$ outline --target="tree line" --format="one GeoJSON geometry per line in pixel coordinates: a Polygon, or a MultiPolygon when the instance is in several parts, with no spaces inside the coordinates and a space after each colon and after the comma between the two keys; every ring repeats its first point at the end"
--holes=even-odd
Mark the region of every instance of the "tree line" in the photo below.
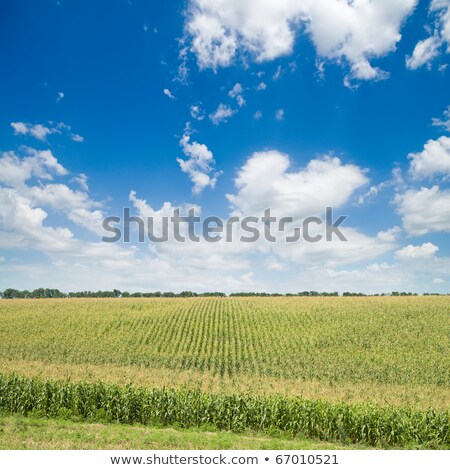
{"type": "MultiPolygon", "coordinates": [[[[0,293],[0,297],[4,299],[33,299],[66,298],[153,298],[178,298],[201,297],[227,297],[227,294],[220,292],[210,292],[198,293],[190,291],[183,291],[178,293],[170,292],[135,292],[121,291],[117,289],[110,291],[96,291],[62,292],[58,289],[40,288],[33,290],[20,290],[9,288],[0,293]]],[[[337,292],[302,291],[304,292],[282,294],[278,293],[252,292],[238,292],[229,294],[228,297],[337,297],[341,295],[337,292]]],[[[417,293],[392,291],[391,293],[373,294],[367,294],[355,292],[343,292],[342,297],[365,297],[388,296],[417,296],[417,293]]],[[[424,293],[423,296],[437,296],[446,294],[430,293],[424,293]]]]}

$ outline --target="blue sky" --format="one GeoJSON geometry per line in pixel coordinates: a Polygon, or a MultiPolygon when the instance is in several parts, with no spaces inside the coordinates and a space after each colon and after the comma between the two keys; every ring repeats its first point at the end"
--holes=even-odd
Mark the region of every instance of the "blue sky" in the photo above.
{"type": "Polygon", "coordinates": [[[386,292],[393,290],[450,292],[450,188],[450,83],[448,66],[450,45],[450,1],[391,1],[289,0],[282,2],[195,0],[174,2],[114,1],[3,1],[0,7],[0,104],[0,288],[58,287],[63,290],[117,288],[131,290],[260,290],[279,291],[324,290],[386,292]],[[328,205],[347,216],[348,242],[313,245],[259,244],[250,247],[239,244],[102,244],[102,217],[121,214],[122,207],[132,207],[136,214],[161,217],[168,209],[196,205],[204,216],[255,215],[264,207],[271,207],[280,216],[321,215],[328,205]]]}

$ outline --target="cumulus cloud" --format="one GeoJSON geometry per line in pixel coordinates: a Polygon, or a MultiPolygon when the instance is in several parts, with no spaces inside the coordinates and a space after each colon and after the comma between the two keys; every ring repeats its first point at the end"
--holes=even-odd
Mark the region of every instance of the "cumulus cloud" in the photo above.
{"type": "Polygon", "coordinates": [[[331,291],[354,291],[367,293],[382,292],[389,293],[393,291],[430,292],[434,279],[445,279],[450,273],[450,259],[436,257],[432,259],[417,259],[413,262],[397,259],[396,263],[391,264],[383,262],[377,262],[351,269],[333,268],[322,265],[316,265],[304,271],[297,277],[292,276],[290,281],[296,286],[300,281],[305,290],[321,290],[324,284],[331,291]]]}
{"type": "Polygon", "coordinates": [[[419,41],[415,47],[412,55],[407,57],[406,62],[407,67],[411,69],[416,69],[425,65],[430,69],[433,60],[444,52],[450,53],[450,0],[432,0],[429,7],[429,13],[433,23],[427,28],[433,32],[428,38],[419,41]]]}
{"type": "Polygon", "coordinates": [[[33,124],[21,122],[12,122],[11,125],[13,129],[15,135],[31,136],[45,143],[47,137],[52,134],[59,134],[66,133],[73,141],[78,142],[83,142],[84,138],[80,135],[71,132],[71,127],[65,123],[61,122],[55,125],[51,122],[48,123],[48,125],[40,124],[33,124]]]}
{"type": "MultiPolygon", "coordinates": [[[[91,199],[87,194],[86,175],[82,174],[73,177],[71,181],[81,185],[81,191],[60,182],[46,182],[50,180],[67,176],[68,172],[50,152],[25,149],[24,156],[5,151],[0,158],[0,250],[14,250],[14,256],[0,267],[1,277],[19,288],[30,288],[45,279],[48,284],[64,290],[109,289],[113,286],[133,290],[182,290],[188,288],[199,291],[209,288],[213,290],[225,290],[228,283],[223,281],[227,276],[236,277],[238,289],[240,276],[249,270],[248,262],[242,254],[249,251],[249,246],[205,243],[199,248],[198,244],[167,243],[160,247],[145,245],[141,251],[136,245],[124,246],[120,244],[92,242],[79,239],[67,224],[68,220],[79,227],[84,227],[99,235],[93,228],[101,224],[102,204],[91,199]],[[38,261],[29,262],[17,261],[19,251],[41,253],[38,261]],[[87,276],[89,272],[97,272],[97,277],[87,276]],[[57,214],[59,218],[50,217],[57,214]]],[[[160,210],[152,210],[145,200],[139,199],[133,191],[129,197],[140,216],[173,216],[174,205],[166,202],[160,210]]],[[[203,151],[190,142],[185,142],[187,151],[193,154],[203,151]]],[[[184,212],[193,205],[179,205],[184,212]]]]}
{"type": "Polygon", "coordinates": [[[349,226],[343,226],[342,231],[348,241],[344,242],[335,240],[331,241],[326,241],[325,237],[316,243],[298,243],[294,244],[280,243],[276,244],[272,249],[285,263],[291,263],[295,265],[337,267],[335,266],[353,264],[369,260],[374,259],[392,250],[396,246],[396,242],[391,238],[386,238],[383,232],[374,237],[366,235],[357,229],[349,226]]]}
{"type": "Polygon", "coordinates": [[[393,243],[397,241],[401,232],[400,228],[396,226],[395,226],[385,231],[382,231],[377,234],[377,239],[387,243],[393,243]]]}
{"type": "Polygon", "coordinates": [[[402,217],[404,227],[408,234],[415,236],[420,236],[432,232],[450,232],[450,190],[441,190],[437,185],[430,188],[410,189],[402,194],[397,194],[395,198],[399,213],[402,217]]]}
{"type": "Polygon", "coordinates": [[[356,190],[368,182],[365,171],[353,164],[343,164],[339,158],[326,156],[312,160],[301,170],[291,170],[292,163],[287,155],[277,151],[273,150],[254,153],[239,171],[235,183],[238,193],[226,195],[235,211],[248,215],[262,214],[266,208],[270,208],[280,216],[289,216],[298,218],[311,215],[321,214],[327,206],[340,207],[347,202],[356,190]]]}
{"type": "Polygon", "coordinates": [[[443,136],[436,140],[429,140],[425,145],[423,150],[418,153],[412,153],[408,156],[411,160],[410,169],[411,174],[415,179],[430,178],[439,175],[450,176],[450,137],[443,136]]]}
{"type": "Polygon", "coordinates": [[[82,173],[80,173],[80,174],[74,177],[73,177],[71,181],[78,183],[78,184],[84,191],[88,191],[89,189],[87,182],[88,178],[86,174],[82,173]]]}
{"type": "MultiPolygon", "coordinates": [[[[99,208],[101,204],[91,200],[86,192],[74,190],[62,183],[43,183],[48,180],[65,176],[69,173],[57,160],[50,151],[40,151],[25,147],[23,155],[17,155],[12,152],[4,152],[0,158],[0,245],[1,249],[32,250],[55,256],[91,260],[96,265],[107,259],[112,263],[130,257],[131,253],[124,252],[117,246],[107,246],[105,244],[80,241],[67,226],[53,226],[47,223],[49,213],[60,214],[78,226],[83,227],[99,235],[101,228],[102,213],[99,208]]],[[[68,264],[73,267],[73,261],[68,264]]]]}
{"type": "MultiPolygon", "coordinates": [[[[198,242],[192,242],[187,235],[189,231],[184,224],[180,228],[180,234],[186,238],[186,242],[182,243],[176,242],[170,234],[167,242],[152,245],[151,250],[155,257],[166,266],[172,270],[175,278],[179,277],[181,290],[185,289],[187,283],[191,286],[197,284],[197,290],[203,290],[207,289],[220,290],[226,288],[223,284],[224,277],[223,273],[234,271],[238,273],[249,268],[249,259],[245,256],[256,249],[250,244],[232,242],[228,243],[223,239],[215,243],[208,243],[202,237],[198,242]],[[197,277],[193,278],[195,273],[197,277]]],[[[175,209],[179,209],[181,214],[186,214],[191,209],[195,209],[196,216],[201,214],[201,207],[191,204],[181,204],[176,206],[166,201],[160,209],[155,209],[146,201],[137,197],[133,190],[130,194],[130,199],[141,217],[152,217],[154,221],[154,228],[156,235],[160,236],[163,217],[172,217],[175,209]]],[[[168,269],[169,278],[164,281],[169,282],[170,276],[168,269]]],[[[232,238],[236,241],[237,237],[232,238]]]]}
{"type": "Polygon", "coordinates": [[[32,207],[30,200],[21,195],[18,190],[0,187],[0,225],[3,231],[13,231],[15,236],[15,248],[32,248],[42,250],[60,251],[66,249],[74,236],[68,228],[56,228],[44,226],[44,221],[48,215],[42,208],[32,207]]]}
{"type": "MultiPolygon", "coordinates": [[[[441,189],[437,184],[430,188],[422,187],[420,189],[404,185],[396,188],[397,193],[394,199],[398,212],[402,217],[403,225],[408,234],[414,236],[419,236],[434,232],[450,232],[450,189],[441,189]]],[[[421,152],[409,154],[410,163],[409,172],[413,180],[432,179],[436,177],[443,177],[444,182],[450,175],[450,138],[442,135],[438,140],[428,140],[421,152]]]]}
{"type": "Polygon", "coordinates": [[[46,126],[41,124],[37,124],[33,125],[28,123],[18,122],[12,122],[11,125],[14,131],[14,135],[25,135],[23,136],[29,135],[41,141],[45,141],[48,135],[55,133],[59,133],[58,128],[50,128],[46,126]]]}
{"type": "Polygon", "coordinates": [[[406,65],[408,69],[414,70],[426,65],[429,67],[431,66],[431,62],[434,58],[438,56],[440,52],[439,50],[442,44],[440,37],[436,35],[427,38],[418,42],[415,47],[411,56],[407,56],[406,61],[406,65]]]}
{"type": "Polygon", "coordinates": [[[180,158],[177,159],[182,171],[188,174],[190,179],[194,183],[193,192],[195,194],[199,194],[207,187],[214,188],[220,173],[215,171],[214,168],[215,161],[214,160],[213,154],[206,145],[190,141],[190,136],[185,134],[180,141],[180,145],[182,148],[184,155],[188,157],[188,159],[184,160],[180,158]]]}
{"type": "MultiPolygon", "coordinates": [[[[55,212],[63,213],[67,218],[76,224],[96,233],[101,231],[102,212],[98,209],[101,205],[91,200],[86,191],[76,191],[61,183],[44,183],[45,180],[51,180],[55,177],[65,176],[69,173],[58,161],[51,151],[47,150],[41,151],[25,147],[23,157],[11,152],[3,153],[0,159],[0,182],[4,197],[19,207],[31,206],[27,210],[29,214],[42,215],[45,208],[50,208],[55,212]],[[29,183],[33,177],[38,179],[38,183],[29,183]]],[[[86,175],[80,175],[76,178],[87,190],[86,175]]]]}
{"type": "Polygon", "coordinates": [[[21,156],[11,151],[2,153],[0,160],[0,183],[10,186],[17,187],[23,186],[27,180],[34,177],[46,180],[52,180],[53,174],[60,175],[66,175],[68,172],[58,161],[50,150],[37,150],[27,147],[22,148],[25,155],[21,156]]]}
{"type": "MultiPolygon", "coordinates": [[[[28,148],[26,155],[16,157],[16,172],[12,171],[10,151],[1,155],[0,173],[4,180],[0,189],[0,245],[2,249],[35,251],[48,255],[49,263],[24,264],[2,263],[0,270],[12,285],[29,288],[45,277],[51,285],[65,290],[110,289],[113,285],[123,290],[220,290],[229,292],[242,290],[295,291],[301,289],[379,291],[384,285],[405,287],[409,283],[424,286],[421,276],[432,279],[446,279],[450,273],[449,263],[434,256],[432,266],[423,266],[430,270],[419,274],[380,262],[361,269],[345,270],[337,267],[366,261],[396,248],[400,229],[394,227],[370,237],[351,227],[345,227],[346,243],[267,243],[262,240],[253,244],[239,243],[237,235],[230,244],[223,240],[217,243],[178,243],[170,239],[167,243],[138,246],[89,242],[78,239],[70,228],[61,223],[51,223],[50,214],[59,213],[80,227],[94,227],[102,210],[101,204],[88,198],[86,186],[76,190],[60,182],[48,182],[49,179],[67,176],[67,171],[50,152],[43,154],[28,148]],[[94,270],[98,275],[94,283],[86,274],[94,270]],[[32,177],[44,180],[33,183],[32,177]],[[277,272],[275,278],[269,272],[277,272]],[[27,158],[33,160],[19,163],[27,158]]],[[[299,170],[293,169],[288,157],[274,150],[253,155],[237,174],[235,199],[231,198],[232,211],[261,215],[260,207],[265,209],[267,200],[277,214],[299,217],[321,213],[328,202],[337,208],[348,202],[358,187],[366,182],[365,170],[330,157],[317,158],[299,170]]],[[[193,206],[200,215],[200,207],[186,204],[175,206],[168,201],[156,210],[132,191],[129,198],[139,216],[156,218],[156,230],[163,216],[171,217],[176,206],[185,214],[193,206]]],[[[207,148],[184,137],[181,143],[189,158],[199,159],[201,168],[212,167],[212,156],[207,148]]],[[[77,184],[86,184],[86,175],[72,177],[77,184]]]]}
{"type": "Polygon", "coordinates": [[[102,229],[103,212],[98,208],[102,205],[91,200],[85,191],[74,190],[63,184],[47,184],[39,187],[35,186],[31,187],[26,190],[22,190],[22,194],[26,196],[33,205],[52,208],[54,212],[66,215],[66,217],[77,225],[97,234],[101,233],[102,229]]]}
{"type": "Polygon", "coordinates": [[[400,31],[404,22],[416,6],[417,0],[404,0],[380,1],[360,0],[356,2],[337,0],[286,0],[282,1],[232,0],[191,0],[187,12],[185,27],[186,34],[191,43],[190,48],[195,55],[200,68],[216,68],[229,66],[236,58],[238,54],[246,55],[257,62],[267,61],[291,54],[297,33],[304,30],[311,38],[320,57],[348,64],[350,68],[348,79],[368,80],[385,78],[387,74],[369,64],[372,58],[382,57],[394,50],[401,37],[400,31]]]}
{"type": "Polygon", "coordinates": [[[59,102],[65,97],[65,94],[62,92],[58,92],[57,96],[56,101],[59,102]]]}
{"type": "Polygon", "coordinates": [[[208,116],[214,125],[218,125],[221,123],[227,122],[228,118],[232,117],[235,113],[236,111],[224,104],[220,104],[216,110],[208,116]]]}
{"type": "Polygon", "coordinates": [[[439,249],[437,246],[431,243],[424,243],[419,246],[409,245],[395,252],[395,257],[400,260],[407,260],[428,259],[433,258],[439,249]]]}

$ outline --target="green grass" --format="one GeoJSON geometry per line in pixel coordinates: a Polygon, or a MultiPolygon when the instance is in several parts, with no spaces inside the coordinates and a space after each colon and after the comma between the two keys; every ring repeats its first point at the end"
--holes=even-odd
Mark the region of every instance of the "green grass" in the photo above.
{"type": "Polygon", "coordinates": [[[27,449],[45,450],[60,449],[71,450],[118,449],[123,450],[150,449],[160,450],[173,449],[203,450],[228,449],[288,450],[292,449],[313,450],[367,449],[363,446],[345,446],[339,443],[322,442],[318,440],[294,439],[281,436],[275,437],[254,433],[238,434],[229,432],[205,429],[158,428],[145,426],[79,422],[61,419],[56,419],[0,414],[0,450],[27,449]]]}

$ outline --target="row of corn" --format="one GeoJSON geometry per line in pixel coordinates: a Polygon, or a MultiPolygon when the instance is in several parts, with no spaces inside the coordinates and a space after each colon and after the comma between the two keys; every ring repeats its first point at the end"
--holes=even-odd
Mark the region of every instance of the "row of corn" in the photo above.
{"type": "Polygon", "coordinates": [[[112,384],[57,381],[0,374],[0,409],[7,412],[25,414],[34,413],[50,417],[75,417],[93,421],[97,420],[127,424],[139,423],[145,425],[192,427],[213,426],[218,429],[239,432],[249,431],[262,432],[280,431],[294,436],[351,443],[359,443],[374,446],[419,446],[423,448],[444,448],[450,446],[450,413],[446,411],[429,410],[419,411],[406,408],[388,407],[360,404],[332,403],[295,398],[213,394],[189,389],[148,389],[130,385],[126,387],[112,384]]]}

